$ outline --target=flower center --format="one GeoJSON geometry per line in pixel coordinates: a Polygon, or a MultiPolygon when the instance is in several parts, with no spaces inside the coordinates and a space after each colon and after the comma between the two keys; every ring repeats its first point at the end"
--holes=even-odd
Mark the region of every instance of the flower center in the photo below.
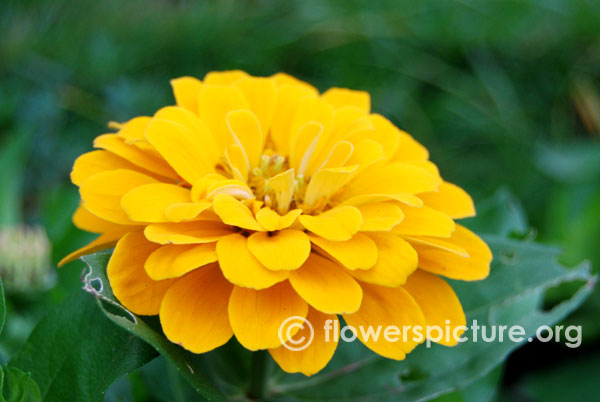
{"type": "Polygon", "coordinates": [[[262,155],[261,158],[260,165],[256,167],[250,172],[248,182],[249,185],[252,189],[259,188],[264,185],[265,181],[289,169],[287,158],[284,157],[275,153],[268,152],[268,153],[262,155]]]}
{"type": "MultiPolygon", "coordinates": [[[[255,199],[264,202],[265,206],[274,209],[282,215],[293,209],[300,208],[307,214],[316,214],[332,207],[330,198],[314,200],[310,205],[305,202],[306,191],[311,178],[297,173],[290,167],[288,158],[280,155],[271,149],[266,149],[261,157],[258,165],[248,172],[246,183],[255,199]]],[[[216,166],[216,171],[230,179],[235,179],[234,168],[225,160],[224,160],[216,166]]]]}
{"type": "Polygon", "coordinates": [[[249,172],[248,179],[248,185],[253,192],[257,200],[264,201],[266,206],[279,209],[281,213],[282,211],[289,209],[282,205],[277,205],[277,198],[274,189],[269,184],[269,180],[276,176],[281,174],[289,170],[289,164],[287,158],[267,149],[267,151],[261,157],[260,164],[249,172]]]}

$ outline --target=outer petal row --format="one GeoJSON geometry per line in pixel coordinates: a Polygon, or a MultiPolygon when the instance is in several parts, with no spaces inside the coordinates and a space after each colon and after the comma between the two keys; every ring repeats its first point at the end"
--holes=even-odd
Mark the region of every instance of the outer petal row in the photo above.
{"type": "MultiPolygon", "coordinates": [[[[359,339],[377,353],[390,358],[401,359],[420,341],[412,339],[389,342],[385,339],[373,339],[373,333],[369,334],[369,325],[376,331],[379,326],[435,325],[452,330],[465,323],[464,314],[456,296],[448,284],[440,278],[422,271],[412,274],[404,287],[390,288],[366,284],[352,284],[336,264],[317,256],[312,256],[302,269],[291,273],[289,283],[285,281],[263,290],[256,290],[234,286],[224,278],[217,264],[208,264],[176,280],[152,281],[144,272],[143,261],[156,252],[159,246],[147,241],[141,232],[131,232],[121,239],[109,264],[108,273],[114,293],[125,306],[137,314],[160,314],[163,329],[169,339],[196,353],[203,353],[226,343],[234,333],[245,347],[252,350],[271,348],[271,354],[286,371],[294,372],[299,371],[309,375],[321,369],[330,360],[338,340],[331,338],[327,342],[325,330],[337,320],[334,316],[307,307],[307,301],[319,309],[344,314],[345,321],[357,329],[359,339]],[[305,317],[308,313],[308,319],[316,330],[314,345],[302,352],[294,352],[281,347],[278,330],[282,322],[290,316],[305,317]],[[334,302],[325,299],[328,294],[334,302]]],[[[451,345],[457,343],[445,333],[440,343],[451,345]]],[[[292,330],[286,336],[296,336],[292,330]]]]}

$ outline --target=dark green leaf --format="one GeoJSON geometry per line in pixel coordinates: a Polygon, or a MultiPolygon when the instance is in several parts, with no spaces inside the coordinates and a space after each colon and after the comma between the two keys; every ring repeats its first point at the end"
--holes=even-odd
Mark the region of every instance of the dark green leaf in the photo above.
{"type": "Polygon", "coordinates": [[[156,356],[156,352],[146,343],[115,325],[102,314],[94,298],[86,292],[79,290],[49,312],[36,327],[22,350],[11,359],[10,365],[31,373],[31,377],[37,382],[43,401],[77,401],[92,402],[102,400],[104,392],[114,380],[148,362],[156,356]]]}
{"type": "Polygon", "coordinates": [[[179,373],[176,367],[172,364],[164,357],[160,356],[139,370],[144,386],[148,393],[155,400],[163,402],[182,402],[198,400],[198,393],[179,373]]]}
{"type": "Polygon", "coordinates": [[[187,352],[179,346],[168,341],[160,331],[159,326],[151,320],[145,321],[130,312],[118,303],[115,299],[106,276],[106,266],[110,257],[110,253],[103,252],[83,257],[90,270],[85,278],[85,285],[89,292],[94,293],[103,311],[108,318],[132,334],[142,339],[152,346],[172,363],[183,377],[187,379],[197,392],[208,400],[226,400],[224,396],[214,384],[214,380],[208,371],[204,357],[187,352]]]}

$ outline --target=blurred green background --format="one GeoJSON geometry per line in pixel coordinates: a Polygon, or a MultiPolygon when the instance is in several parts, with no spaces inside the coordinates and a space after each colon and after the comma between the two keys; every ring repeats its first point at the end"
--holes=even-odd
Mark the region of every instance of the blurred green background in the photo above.
{"type": "MultiPolygon", "coordinates": [[[[309,0],[287,1],[130,1],[4,0],[0,9],[0,218],[3,232],[20,224],[41,227],[49,237],[48,245],[41,231],[3,235],[0,264],[6,272],[10,259],[29,258],[39,271],[24,281],[38,287],[5,284],[9,295],[9,316],[0,347],[3,362],[18,349],[42,314],[80,284],[83,263],[75,262],[56,272],[56,261],[93,237],[74,228],[69,219],[78,202],[77,190],[67,179],[75,157],[91,149],[92,139],[107,130],[107,121],[123,121],[138,115],[150,115],[162,105],[173,103],[168,79],[183,75],[203,76],[207,71],[240,68],[254,75],[269,75],[282,70],[312,83],[322,90],[334,85],[370,91],[374,111],[383,114],[427,146],[445,178],[460,185],[473,195],[481,214],[493,214],[493,205],[513,209],[525,218],[522,232],[512,234],[563,247],[562,262],[572,265],[589,258],[597,272],[600,261],[600,8],[595,1],[564,0],[516,1],[335,1],[309,0]],[[7,246],[14,236],[37,249],[38,261],[26,251],[7,246]],[[52,263],[43,262],[46,248],[52,263]]],[[[500,389],[494,398],[527,401],[557,401],[598,397],[600,387],[589,380],[600,368],[600,292],[596,292],[567,322],[583,326],[584,344],[577,350],[558,344],[528,344],[512,355],[503,370],[500,389]]],[[[132,379],[134,386],[117,384],[115,389],[131,387],[140,401],[149,398],[132,379]]],[[[561,299],[570,289],[561,287],[550,294],[549,305],[561,299]]],[[[501,231],[502,219],[495,223],[501,231]]]]}

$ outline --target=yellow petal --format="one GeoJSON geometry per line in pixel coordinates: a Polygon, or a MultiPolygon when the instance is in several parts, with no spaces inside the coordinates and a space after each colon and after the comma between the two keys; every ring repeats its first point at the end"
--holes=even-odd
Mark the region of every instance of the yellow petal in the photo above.
{"type": "Polygon", "coordinates": [[[415,194],[430,191],[435,191],[438,185],[437,178],[432,175],[424,168],[409,164],[397,163],[383,166],[377,165],[363,171],[348,184],[348,191],[344,193],[347,198],[359,195],[368,194],[398,194],[402,193],[415,194]]]}
{"type": "Polygon", "coordinates": [[[302,267],[298,270],[290,271],[290,275],[289,279],[292,286],[301,297],[314,308],[324,313],[334,314],[349,313],[357,311],[361,304],[362,296],[362,291],[360,285],[342,268],[335,263],[327,259],[312,253],[302,267]]]}
{"type": "Polygon", "coordinates": [[[386,118],[378,114],[371,114],[368,118],[372,125],[374,130],[371,132],[360,132],[353,135],[352,140],[357,141],[362,138],[369,138],[376,141],[381,144],[384,151],[386,159],[390,159],[396,152],[400,145],[402,132],[397,128],[386,118]]]}
{"type": "Polygon", "coordinates": [[[425,147],[415,140],[409,134],[405,132],[400,130],[401,135],[400,136],[399,147],[398,145],[397,151],[392,158],[393,161],[400,161],[402,162],[420,160],[427,160],[429,157],[429,152],[425,147]]]}
{"type": "Polygon", "coordinates": [[[214,172],[214,167],[202,141],[198,137],[183,126],[172,121],[154,118],[149,125],[145,135],[147,139],[169,163],[177,173],[189,183],[194,183],[205,175],[214,172]]]}
{"type": "Polygon", "coordinates": [[[160,247],[149,256],[145,263],[144,267],[147,274],[154,280],[159,280],[179,277],[191,271],[213,262],[217,261],[216,247],[216,243],[207,243],[209,244],[191,245],[168,245],[160,247]]]}
{"type": "Polygon", "coordinates": [[[264,289],[284,280],[289,276],[288,271],[272,271],[266,268],[261,264],[257,260],[249,251],[246,237],[239,234],[232,234],[221,239],[217,244],[217,253],[219,264],[224,275],[229,281],[239,286],[256,289],[264,289]]]}
{"type": "Polygon", "coordinates": [[[175,203],[167,207],[164,213],[168,221],[173,222],[180,222],[192,220],[196,219],[201,213],[211,207],[213,203],[206,201],[197,202],[175,203]]]}
{"type": "Polygon", "coordinates": [[[264,205],[264,201],[256,200],[257,199],[254,199],[245,201],[246,203],[250,202],[251,204],[249,207],[256,217],[258,215],[259,211],[264,205]]]}
{"type": "Polygon", "coordinates": [[[365,111],[355,106],[343,106],[335,110],[333,133],[330,139],[330,145],[338,142],[342,140],[349,140],[353,137],[355,133],[367,130],[373,132],[373,124],[369,121],[368,116],[365,111]]]}
{"type": "Polygon", "coordinates": [[[248,77],[249,75],[245,72],[241,70],[229,70],[227,71],[213,71],[206,74],[203,80],[204,84],[217,85],[230,85],[235,83],[238,81],[248,77]]]}
{"type": "Polygon", "coordinates": [[[453,279],[468,280],[476,280],[483,279],[488,276],[492,258],[492,254],[487,244],[472,232],[457,223],[455,232],[454,232],[448,242],[464,249],[469,255],[465,257],[439,248],[414,244],[414,246],[419,255],[419,267],[433,273],[445,276],[453,279]]]}
{"type": "Polygon", "coordinates": [[[320,123],[323,127],[319,140],[313,155],[319,155],[329,138],[333,124],[334,118],[334,108],[326,102],[319,98],[306,97],[300,101],[290,128],[290,133],[292,140],[300,130],[303,127],[308,123],[313,122],[320,123]]]}
{"type": "Polygon", "coordinates": [[[290,140],[292,132],[291,127],[293,119],[299,104],[303,99],[308,97],[313,98],[317,97],[318,92],[312,88],[302,85],[295,85],[285,84],[277,87],[277,102],[271,126],[271,136],[275,144],[275,148],[283,155],[290,155],[290,140]]]}
{"type": "Polygon", "coordinates": [[[302,213],[302,209],[295,209],[282,216],[270,208],[264,207],[259,210],[256,214],[256,218],[259,223],[265,230],[269,231],[282,230],[287,228],[293,225],[296,220],[302,213]]]}
{"type": "Polygon", "coordinates": [[[437,182],[438,189],[439,187],[443,181],[443,180],[440,175],[438,167],[432,162],[428,160],[419,160],[415,161],[411,161],[407,162],[408,164],[422,168],[429,172],[432,176],[434,176],[437,182]]]}
{"type": "Polygon", "coordinates": [[[329,339],[327,339],[325,327],[329,325],[333,328],[334,326],[339,328],[339,322],[336,315],[324,314],[310,307],[306,319],[310,324],[314,332],[311,332],[308,324],[304,323],[303,326],[292,338],[291,346],[299,348],[306,344],[311,338],[312,340],[305,349],[295,350],[291,350],[287,347],[283,345],[268,351],[281,369],[288,373],[301,373],[307,376],[310,376],[322,370],[332,358],[338,343],[338,340],[334,338],[332,331],[329,329],[329,339]]]}
{"type": "Polygon", "coordinates": [[[265,186],[271,189],[275,194],[275,198],[277,205],[277,211],[281,214],[285,214],[288,210],[294,194],[295,177],[293,168],[276,175],[266,181],[265,186]]]}
{"type": "Polygon", "coordinates": [[[353,144],[345,139],[347,136],[347,130],[351,129],[355,126],[355,122],[360,121],[365,113],[354,107],[344,107],[335,111],[333,127],[326,144],[321,149],[319,153],[313,156],[314,162],[313,169],[306,172],[310,175],[312,175],[321,169],[326,168],[332,168],[344,166],[351,155],[353,151],[353,144]],[[359,117],[357,120],[357,113],[359,117]]]}
{"type": "Polygon", "coordinates": [[[197,108],[198,97],[202,84],[202,82],[196,78],[185,76],[183,77],[177,78],[170,81],[176,102],[178,106],[183,107],[196,114],[197,108]]]}
{"type": "Polygon", "coordinates": [[[246,154],[241,146],[237,144],[230,144],[225,150],[225,158],[230,167],[232,171],[232,175],[234,179],[243,183],[247,182],[250,165],[247,158],[246,154]]]}
{"type": "Polygon", "coordinates": [[[235,85],[241,89],[250,106],[250,110],[259,119],[263,135],[263,139],[266,138],[269,129],[273,118],[277,101],[277,90],[274,79],[261,77],[249,77],[235,82],[235,85]]]}
{"type": "Polygon", "coordinates": [[[79,186],[88,178],[98,173],[111,170],[123,169],[139,171],[141,169],[124,159],[108,151],[100,150],[96,150],[80,155],[75,161],[70,175],[72,183],[79,186]]]}
{"type": "Polygon", "coordinates": [[[126,224],[133,224],[126,213],[121,207],[121,198],[130,191],[137,187],[156,182],[153,178],[137,172],[122,169],[99,173],[89,178],[82,183],[80,187],[80,194],[86,209],[101,218],[115,223],[126,224]]]}
{"type": "Polygon", "coordinates": [[[83,230],[95,233],[123,232],[135,230],[140,227],[138,226],[120,225],[100,218],[90,212],[82,205],[80,205],[75,212],[73,216],[73,222],[76,227],[83,230]]]}
{"type": "Polygon", "coordinates": [[[171,341],[194,353],[204,353],[214,349],[226,343],[233,335],[227,313],[227,306],[233,287],[228,281],[224,279],[217,265],[211,264],[188,274],[177,280],[165,295],[160,310],[160,320],[164,334],[171,341]]]}
{"type": "Polygon", "coordinates": [[[404,338],[403,326],[419,326],[424,327],[425,319],[418,305],[409,293],[401,287],[397,288],[390,288],[367,284],[363,284],[363,301],[359,310],[353,314],[344,314],[344,318],[347,324],[357,329],[357,338],[370,349],[381,356],[401,361],[417,344],[410,330],[406,337],[406,342],[404,338]],[[388,329],[388,340],[384,334],[386,328],[395,328],[399,329],[395,334],[388,329]],[[380,329],[379,336],[375,340],[376,330],[380,329]],[[390,337],[397,335],[396,340],[390,337]],[[369,328],[373,331],[368,332],[369,328]]]}
{"type": "Polygon", "coordinates": [[[361,270],[373,267],[378,260],[378,250],[375,242],[365,234],[357,233],[350,239],[346,241],[330,241],[317,236],[311,235],[309,240],[313,243],[342,265],[350,270],[361,269],[361,270]]]}
{"type": "Polygon", "coordinates": [[[361,172],[369,167],[382,161],[385,159],[385,154],[382,146],[380,143],[368,138],[367,138],[356,141],[352,141],[353,145],[353,151],[346,164],[353,165],[359,165],[359,169],[357,170],[357,174],[361,172]]]}
{"type": "Polygon", "coordinates": [[[335,144],[327,157],[322,164],[317,170],[318,172],[320,169],[337,168],[344,166],[351,156],[353,152],[354,148],[353,143],[346,141],[340,141],[335,144]]]}
{"type": "Polygon", "coordinates": [[[297,86],[302,87],[307,90],[316,95],[318,95],[318,90],[312,85],[295,77],[285,73],[280,72],[271,76],[275,83],[277,87],[290,86],[297,86]]]}
{"type": "Polygon", "coordinates": [[[468,217],[475,216],[475,209],[473,201],[469,195],[461,188],[449,182],[442,182],[439,187],[437,192],[429,192],[420,194],[419,196],[426,205],[442,212],[454,219],[458,219],[468,217]]]}
{"type": "Polygon", "coordinates": [[[199,98],[198,113],[201,120],[203,120],[213,134],[219,146],[223,149],[235,142],[227,125],[226,116],[230,111],[240,109],[249,109],[248,103],[242,92],[239,88],[232,86],[221,86],[204,84],[200,92],[199,98]]]}
{"type": "Polygon", "coordinates": [[[408,279],[404,287],[412,296],[419,306],[424,315],[427,326],[434,326],[443,330],[441,334],[432,333],[432,339],[441,336],[441,340],[431,339],[443,345],[452,346],[458,344],[458,340],[464,331],[460,331],[455,328],[466,326],[466,318],[460,302],[452,287],[444,280],[436,276],[421,270],[416,270],[408,279]]]}
{"type": "Polygon", "coordinates": [[[117,242],[124,234],[124,232],[120,232],[108,233],[104,233],[99,236],[94,240],[88,244],[72,252],[60,260],[57,267],[61,267],[64,265],[77,259],[82,256],[94,253],[98,251],[114,247],[117,242]]]}
{"type": "Polygon", "coordinates": [[[350,180],[357,167],[357,165],[353,166],[324,169],[318,171],[310,180],[306,190],[304,201],[307,205],[311,207],[321,200],[327,200],[350,180]]]}
{"type": "Polygon", "coordinates": [[[301,231],[290,229],[286,229],[275,232],[257,232],[251,235],[248,239],[247,246],[254,257],[263,265],[268,269],[277,271],[282,270],[293,270],[298,268],[305,262],[309,255],[311,250],[311,243],[307,234],[301,231]]]}
{"type": "Polygon", "coordinates": [[[218,194],[213,201],[213,207],[215,212],[222,220],[226,224],[250,230],[262,231],[263,229],[258,223],[254,217],[250,209],[241,202],[230,195],[226,194],[218,194]]]}
{"type": "Polygon", "coordinates": [[[404,238],[411,244],[419,248],[423,246],[443,250],[466,258],[470,255],[463,247],[447,238],[442,238],[426,236],[401,236],[404,238]]]}
{"type": "Polygon", "coordinates": [[[205,197],[211,199],[215,197],[220,194],[224,194],[228,195],[237,199],[250,199],[254,197],[253,193],[246,183],[239,180],[234,180],[230,179],[230,180],[217,181],[210,184],[206,190],[206,194],[205,197]]]}
{"type": "Polygon", "coordinates": [[[432,208],[425,206],[419,208],[415,208],[406,206],[402,208],[405,216],[403,221],[393,228],[393,232],[400,235],[421,236],[449,237],[455,229],[455,224],[453,220],[443,213],[432,208]]]}
{"type": "Polygon", "coordinates": [[[310,122],[299,128],[298,132],[293,136],[291,142],[290,165],[299,175],[304,175],[310,161],[313,156],[319,142],[320,137],[323,130],[323,125],[318,122],[310,122]]]}
{"type": "Polygon", "coordinates": [[[270,348],[274,348],[289,340],[297,331],[292,331],[288,334],[281,330],[282,340],[279,335],[279,329],[285,320],[293,316],[306,317],[308,310],[308,305],[292,288],[286,281],[262,290],[256,290],[235,286],[231,295],[228,308],[229,318],[231,326],[238,341],[247,349],[253,351],[270,348]]]}
{"type": "Polygon", "coordinates": [[[150,241],[161,244],[193,244],[212,243],[225,236],[230,234],[234,231],[229,227],[220,222],[210,221],[190,221],[192,222],[172,223],[157,223],[148,225],[144,232],[146,236],[150,241]]]}
{"type": "Polygon", "coordinates": [[[190,194],[190,190],[172,184],[160,183],[152,183],[137,187],[125,194],[121,199],[121,207],[127,214],[132,221],[145,222],[163,222],[168,221],[164,211],[172,204],[191,202],[190,194]]]}
{"type": "Polygon", "coordinates": [[[376,202],[374,203],[364,204],[357,207],[360,211],[363,217],[363,225],[360,231],[389,231],[404,220],[404,214],[402,208],[390,202],[376,202]]]}
{"type": "Polygon", "coordinates": [[[145,141],[144,134],[150,121],[151,121],[151,117],[147,116],[139,116],[132,119],[123,124],[119,125],[119,131],[117,132],[117,136],[124,140],[125,143],[130,145],[145,141]]]}
{"type": "Polygon", "coordinates": [[[354,277],[364,282],[389,287],[396,287],[406,282],[408,276],[414,272],[417,268],[418,260],[417,252],[406,241],[399,237],[388,233],[373,233],[368,235],[375,241],[378,251],[378,259],[376,264],[371,268],[367,270],[357,270],[350,272],[354,277]]]}
{"type": "Polygon", "coordinates": [[[194,183],[192,183],[192,188],[191,195],[193,202],[198,202],[207,197],[207,191],[213,184],[227,180],[227,178],[219,174],[215,173],[211,173],[204,176],[200,179],[194,183]]]}
{"type": "Polygon", "coordinates": [[[310,231],[326,239],[336,241],[342,241],[349,240],[355,233],[359,231],[362,224],[362,216],[357,208],[349,206],[343,206],[341,207],[336,207],[316,216],[302,215],[298,218],[301,224],[310,231]]]}
{"type": "Polygon", "coordinates": [[[154,155],[144,151],[134,145],[126,144],[124,140],[115,134],[105,134],[97,137],[94,141],[94,147],[103,149],[111,152],[125,159],[133,164],[150,172],[155,173],[166,178],[177,179],[177,174],[169,164],[154,155]]]}
{"type": "Polygon", "coordinates": [[[259,163],[261,157],[263,144],[263,135],[259,120],[251,111],[242,109],[231,111],[226,115],[226,120],[230,131],[233,137],[244,151],[251,168],[256,167],[259,163]]]}
{"type": "Polygon", "coordinates": [[[414,195],[405,193],[400,193],[398,194],[368,194],[351,197],[343,200],[343,201],[340,205],[360,206],[361,205],[372,203],[388,201],[397,201],[407,205],[415,207],[419,207],[423,206],[423,201],[418,197],[414,195]]]}
{"type": "Polygon", "coordinates": [[[340,108],[344,106],[353,106],[360,109],[366,113],[370,113],[370,96],[368,92],[342,88],[332,87],[323,93],[322,98],[336,108],[340,108]]]}
{"type": "Polygon", "coordinates": [[[209,159],[212,165],[217,164],[220,160],[221,155],[219,147],[214,136],[203,121],[195,114],[195,110],[192,112],[182,107],[170,106],[159,109],[154,115],[154,119],[166,120],[184,127],[196,138],[194,142],[198,141],[202,148],[206,149],[206,155],[209,159]]]}
{"type": "Polygon", "coordinates": [[[154,281],[145,273],[144,264],[149,255],[155,251],[159,246],[148,241],[141,231],[128,233],[119,240],[107,266],[107,273],[113,293],[118,300],[129,310],[136,314],[143,315],[157,315],[165,293],[174,282],[170,280],[154,281]]]}

